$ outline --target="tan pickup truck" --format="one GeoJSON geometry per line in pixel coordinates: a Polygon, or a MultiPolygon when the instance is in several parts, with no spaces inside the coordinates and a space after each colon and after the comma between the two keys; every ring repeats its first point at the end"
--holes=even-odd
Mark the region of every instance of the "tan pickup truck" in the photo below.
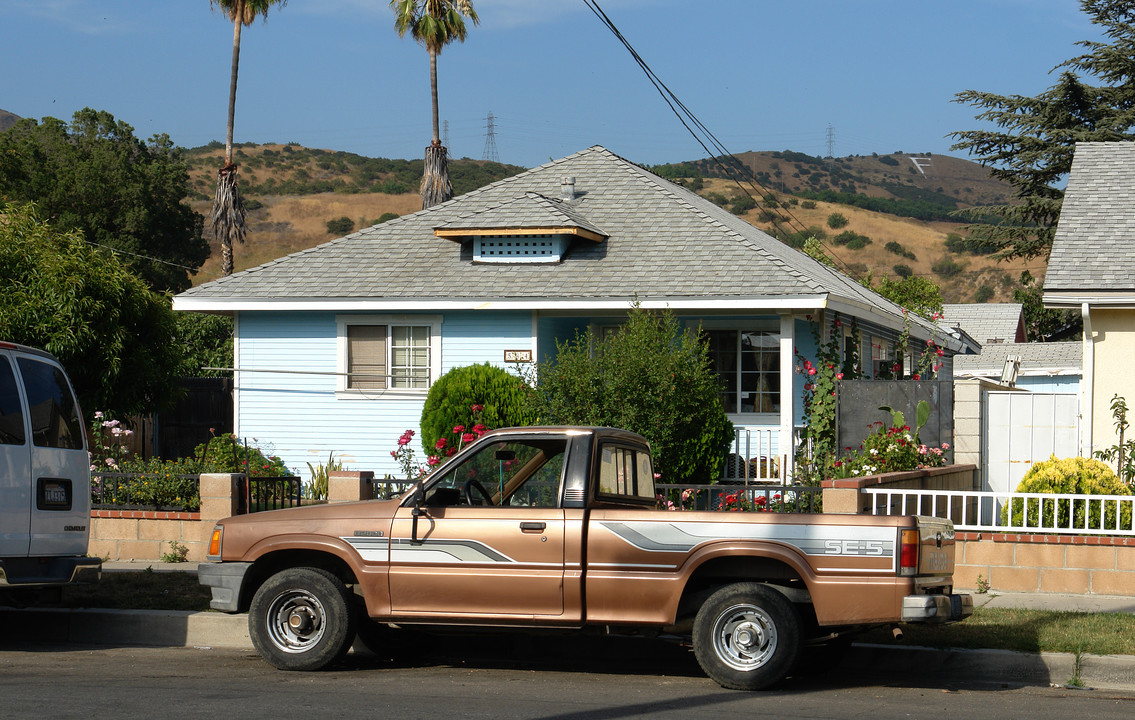
{"type": "Polygon", "coordinates": [[[689,639],[703,671],[726,688],[761,689],[784,678],[807,647],[843,644],[850,632],[881,624],[958,621],[972,613],[972,597],[953,593],[954,531],[949,521],[923,517],[884,517],[756,512],[676,512],[657,509],[649,444],[639,435],[606,427],[507,428],[490,432],[443,465],[402,499],[304,507],[228,518],[217,524],[199,580],[212,589],[212,608],[230,612],[248,611],[251,638],[263,658],[280,669],[315,670],[341,659],[357,636],[368,645],[390,635],[387,629],[421,625],[578,629],[592,627],[616,632],[655,633],[689,639]]]}

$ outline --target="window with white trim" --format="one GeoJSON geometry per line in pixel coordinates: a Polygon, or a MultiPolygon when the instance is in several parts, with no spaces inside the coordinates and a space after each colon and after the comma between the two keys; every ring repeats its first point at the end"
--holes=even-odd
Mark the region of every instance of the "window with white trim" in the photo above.
{"type": "Polygon", "coordinates": [[[780,413],[780,333],[775,331],[750,329],[704,329],[709,344],[709,355],[712,369],[723,379],[723,391],[720,397],[725,412],[729,414],[748,413],[780,413]]]}
{"type": "Polygon", "coordinates": [[[440,318],[432,316],[350,316],[339,318],[339,350],[341,379],[338,389],[347,391],[384,390],[426,391],[439,374],[440,318]]]}

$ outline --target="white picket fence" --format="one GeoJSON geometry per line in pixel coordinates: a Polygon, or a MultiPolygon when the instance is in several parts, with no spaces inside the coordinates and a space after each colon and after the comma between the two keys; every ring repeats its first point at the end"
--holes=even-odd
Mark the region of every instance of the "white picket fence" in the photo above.
{"type": "Polygon", "coordinates": [[[895,489],[865,489],[865,493],[872,496],[871,510],[873,515],[924,515],[950,519],[958,531],[979,531],[1020,533],[1135,536],[1132,519],[1135,514],[1135,496],[1103,495],[1086,495],[895,489]]]}

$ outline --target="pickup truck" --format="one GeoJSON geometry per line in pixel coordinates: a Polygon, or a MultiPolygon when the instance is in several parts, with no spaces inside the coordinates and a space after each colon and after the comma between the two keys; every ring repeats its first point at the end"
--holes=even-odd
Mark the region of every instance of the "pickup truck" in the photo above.
{"type": "Polygon", "coordinates": [[[954,533],[951,522],[936,518],[658,510],[649,444],[637,434],[610,428],[582,427],[505,428],[485,434],[398,499],[311,506],[226,518],[213,529],[207,562],[199,565],[199,582],[211,588],[213,609],[249,613],[250,639],[265,660],[284,670],[318,670],[342,658],[357,635],[368,647],[406,626],[601,629],[612,632],[648,633],[689,639],[701,668],[723,687],[752,690],[764,688],[785,678],[808,646],[839,645],[853,631],[885,624],[958,621],[972,613],[972,596],[953,593],[954,533]]]}

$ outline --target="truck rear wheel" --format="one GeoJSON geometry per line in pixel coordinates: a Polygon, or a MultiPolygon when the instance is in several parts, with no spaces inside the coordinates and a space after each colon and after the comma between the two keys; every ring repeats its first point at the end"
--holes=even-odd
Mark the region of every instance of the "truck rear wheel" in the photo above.
{"type": "Polygon", "coordinates": [[[255,593],[249,611],[249,630],[253,644],[263,658],[280,670],[318,670],[342,658],[355,638],[354,619],[351,610],[351,593],[341,581],[330,572],[317,568],[288,568],[270,577],[255,593]]]}
{"type": "Polygon", "coordinates": [[[735,583],[722,588],[709,597],[698,611],[694,623],[692,640],[696,658],[707,675],[723,687],[741,690],[756,690],[768,687],[783,679],[793,666],[801,645],[800,620],[794,606],[781,594],[763,583],[735,583]]]}

